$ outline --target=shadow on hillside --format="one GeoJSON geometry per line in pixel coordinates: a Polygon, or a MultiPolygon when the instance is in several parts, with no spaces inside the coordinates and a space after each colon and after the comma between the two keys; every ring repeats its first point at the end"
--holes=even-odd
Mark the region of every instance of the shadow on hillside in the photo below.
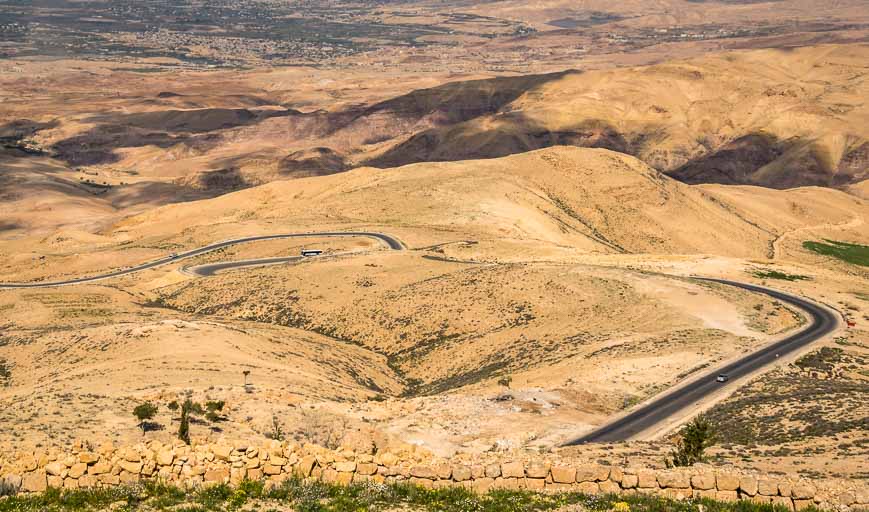
{"type": "Polygon", "coordinates": [[[783,140],[766,133],[754,133],[738,138],[710,151],[707,155],[689,162],[670,173],[671,177],[690,184],[714,183],[719,184],[757,184],[782,189],[806,186],[838,187],[858,182],[869,177],[869,143],[858,136],[850,137],[838,162],[832,168],[829,150],[812,141],[807,141],[795,138],[783,140]]]}
{"type": "Polygon", "coordinates": [[[704,156],[687,163],[671,172],[670,176],[689,184],[715,183],[720,184],[742,184],[751,182],[751,175],[760,168],[780,158],[787,149],[787,145],[771,134],[751,134],[739,138],[727,143],[704,156]]]}
{"type": "Polygon", "coordinates": [[[433,128],[420,133],[366,163],[375,167],[394,167],[422,161],[452,161],[497,158],[555,146],[570,146],[590,148],[601,148],[629,154],[637,154],[653,136],[623,133],[606,121],[590,119],[584,120],[567,130],[551,131],[521,112],[512,112],[498,117],[497,125],[482,131],[463,125],[445,128],[433,128]]]}
{"type": "Polygon", "coordinates": [[[416,90],[404,95],[374,104],[357,113],[347,113],[353,116],[351,121],[363,117],[389,114],[416,118],[431,115],[439,125],[460,123],[480,116],[498,112],[505,106],[537,88],[550,82],[560,80],[569,75],[583,73],[576,69],[554,73],[453,82],[432,88],[416,90]]]}
{"type": "Polygon", "coordinates": [[[58,142],[52,146],[57,158],[71,165],[86,165],[109,164],[117,162],[122,158],[116,153],[117,149],[155,146],[164,149],[183,144],[186,148],[204,152],[214,147],[222,140],[220,131],[228,129],[257,124],[271,118],[299,115],[295,110],[252,111],[247,109],[213,109],[185,110],[174,110],[126,114],[110,113],[89,117],[85,122],[98,124],[86,132],[58,142]]]}
{"type": "Polygon", "coordinates": [[[8,221],[0,221],[0,233],[17,230],[23,227],[19,224],[14,222],[8,221]]]}
{"type": "Polygon", "coordinates": [[[252,186],[244,177],[237,168],[227,168],[201,172],[170,182],[146,182],[127,185],[113,189],[108,198],[113,206],[117,208],[126,208],[135,206],[146,205],[158,206],[175,203],[213,198],[229,192],[240,190],[252,186]]]}
{"type": "Polygon", "coordinates": [[[352,138],[354,134],[366,134],[359,139],[362,145],[382,143],[397,138],[402,138],[430,127],[449,126],[499,112],[506,106],[526,94],[534,94],[534,90],[547,83],[559,80],[568,75],[582,73],[572,70],[556,73],[453,82],[427,89],[421,89],[368,106],[356,106],[332,113],[319,112],[308,114],[312,119],[317,119],[319,123],[310,123],[317,135],[324,137],[334,136],[340,132],[352,138]]]}
{"type": "Polygon", "coordinates": [[[255,124],[273,117],[282,117],[301,114],[294,110],[251,110],[243,108],[232,109],[228,108],[207,108],[190,110],[167,110],[126,114],[122,113],[109,113],[92,116],[83,122],[115,126],[131,127],[146,130],[155,130],[174,133],[202,133],[255,124]]]}

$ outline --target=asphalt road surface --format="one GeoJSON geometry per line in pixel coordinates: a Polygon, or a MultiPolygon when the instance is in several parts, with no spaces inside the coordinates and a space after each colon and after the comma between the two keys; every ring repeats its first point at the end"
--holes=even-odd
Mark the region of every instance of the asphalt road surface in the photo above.
{"type": "MultiPolygon", "coordinates": [[[[810,320],[808,327],[782,340],[707,373],[689,384],[674,389],[618,419],[584,436],[568,442],[567,446],[595,442],[611,442],[628,440],[641,433],[660,425],[687,408],[702,401],[720,390],[736,387],[735,381],[825,336],[835,330],[839,324],[839,317],[830,310],[789,294],[745,283],[707,278],[698,279],[729,285],[764,294],[797,307],[808,313],[810,320]],[[726,374],[729,378],[728,382],[720,383],[715,380],[719,374],[726,374]]],[[[256,236],[220,242],[136,266],[99,275],[54,282],[0,283],[0,288],[37,288],[81,284],[126,275],[172,263],[226,247],[249,242],[290,238],[315,237],[367,237],[376,239],[386,244],[392,251],[405,249],[399,240],[388,235],[371,232],[322,232],[256,236]]],[[[226,269],[284,263],[301,260],[300,256],[212,263],[188,268],[186,272],[199,276],[209,276],[226,269]]]]}
{"type": "Polygon", "coordinates": [[[751,373],[829,334],[839,326],[839,319],[835,312],[789,294],[749,284],[717,279],[697,278],[703,280],[742,288],[754,292],[766,294],[782,302],[791,304],[806,312],[810,316],[808,327],[784,339],[707,373],[688,385],[679,387],[641,406],[636,410],[586,435],[566,443],[567,446],[589,443],[598,443],[626,441],[643,432],[660,425],[674,415],[725,388],[734,388],[738,385],[734,381],[751,373]],[[726,374],[729,378],[728,382],[720,383],[715,380],[719,374],[726,374]]]}
{"type": "MultiPolygon", "coordinates": [[[[318,237],[364,237],[373,238],[385,243],[391,250],[402,250],[404,247],[398,239],[385,234],[370,232],[322,232],[320,233],[302,233],[256,236],[224,241],[185,252],[179,253],[133,267],[118,270],[94,276],[78,278],[61,281],[18,283],[0,283],[0,288],[43,288],[87,283],[126,275],[158,267],[227,247],[250,242],[291,238],[318,237]]],[[[231,268],[234,264],[228,263],[226,268],[231,268]]],[[[287,261],[292,261],[292,258],[283,258],[287,261]]],[[[236,265],[234,266],[250,266],[250,265],[236,265]]]]}

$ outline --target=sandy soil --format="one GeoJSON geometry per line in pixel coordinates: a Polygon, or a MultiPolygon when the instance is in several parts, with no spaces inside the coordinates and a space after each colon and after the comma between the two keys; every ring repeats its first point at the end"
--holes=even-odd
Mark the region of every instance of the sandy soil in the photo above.
{"type": "MultiPolygon", "coordinates": [[[[525,1],[486,4],[494,13],[533,25],[539,33],[497,41],[469,39],[430,54],[418,49],[384,49],[353,65],[215,70],[192,69],[139,73],[110,62],[0,60],[0,282],[56,279],[116,269],[229,238],[262,234],[344,230],[385,232],[402,240],[409,249],[396,253],[370,240],[322,238],[251,243],[99,284],[54,289],[0,290],[0,440],[20,448],[70,443],[73,438],[127,442],[143,437],[130,412],[147,399],[161,407],[151,437],[169,440],[178,426],[169,404],[186,397],[227,402],[222,421],[196,420],[194,438],[265,436],[279,427],[295,438],[364,449],[409,443],[442,456],[516,450],[551,450],[629,407],[717,363],[757,347],[803,324],[800,314],[769,298],[689,279],[693,274],[755,282],[823,301],[856,324],[821,344],[838,352],[781,367],[719,404],[713,413],[735,415],[730,437],[713,451],[715,463],[865,479],[865,431],[854,425],[855,398],[865,393],[869,270],[806,250],[802,242],[826,239],[868,244],[866,43],[805,46],[805,33],[633,45],[602,35],[622,28],[634,35],[667,27],[699,25],[708,15],[740,23],[784,16],[815,22],[813,2],[728,5],[664,0],[652,11],[642,2],[584,2],[587,7],[619,17],[579,35],[554,28],[555,13],[583,14],[559,0],[529,10],[525,1]],[[295,264],[234,271],[201,280],[178,271],[185,265],[297,254],[304,247],[324,248],[329,256],[295,264]],[[823,404],[823,431],[763,444],[763,429],[789,424],[805,396],[823,404]],[[759,428],[743,405],[753,397],[765,397],[759,428]],[[798,280],[762,278],[771,271],[798,276],[798,280]],[[769,404],[778,390],[794,400],[769,404]]],[[[667,440],[574,449],[576,458],[661,464],[670,446],[667,440]]],[[[838,2],[835,23],[865,19],[860,1],[838,2]]],[[[858,41],[866,35],[851,29],[827,35],[817,43],[858,41]]],[[[438,16],[423,9],[417,23],[438,16]]]]}

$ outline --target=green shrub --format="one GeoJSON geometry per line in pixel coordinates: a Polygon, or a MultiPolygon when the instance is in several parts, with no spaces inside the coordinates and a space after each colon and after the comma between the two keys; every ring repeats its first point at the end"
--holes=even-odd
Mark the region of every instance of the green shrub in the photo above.
{"type": "Polygon", "coordinates": [[[206,410],[210,412],[218,412],[222,411],[225,405],[225,401],[206,401],[206,410]]]}
{"type": "Polygon", "coordinates": [[[158,410],[157,406],[149,402],[145,402],[135,407],[132,414],[139,420],[139,426],[142,430],[144,436],[147,429],[152,425],[148,420],[151,420],[156,414],[158,410]]]}
{"type": "Polygon", "coordinates": [[[675,447],[671,454],[672,459],[668,461],[668,465],[677,466],[691,466],[696,463],[705,461],[704,454],[705,450],[714,444],[714,433],[712,423],[702,414],[697,416],[680,431],[675,443],[675,447]]]}

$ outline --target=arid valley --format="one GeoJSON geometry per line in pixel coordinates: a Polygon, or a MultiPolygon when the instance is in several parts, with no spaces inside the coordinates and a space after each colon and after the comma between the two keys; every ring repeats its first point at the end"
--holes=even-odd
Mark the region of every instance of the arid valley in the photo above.
{"type": "MultiPolygon", "coordinates": [[[[858,0],[822,2],[652,1],[604,2],[366,2],[0,2],[0,484],[27,492],[37,472],[40,485],[78,489],[115,447],[135,446],[140,462],[119,453],[105,473],[138,481],[151,456],[158,474],[163,446],[174,446],[166,471],[201,483],[217,470],[178,458],[198,446],[236,446],[226,458],[225,484],[270,475],[254,446],[278,446],[271,460],[319,454],[303,476],[322,479],[345,462],[384,466],[383,483],[396,461],[477,465],[503,461],[493,483],[507,478],[508,460],[527,461],[522,487],[532,488],[535,456],[549,464],[541,479],[557,485],[556,464],[667,469],[684,424],[699,416],[713,426],[715,440],[695,467],[829,484],[850,499],[805,498],[779,488],[763,506],[863,509],[869,502],[869,6],[858,0]],[[695,393],[616,441],[572,443],[676,398],[680,390],[695,393]],[[102,451],[103,459],[61,455],[102,451]],[[196,405],[184,440],[188,403],[196,405]]],[[[323,499],[319,508],[271,504],[260,510],[338,510],[323,499]]],[[[454,510],[412,505],[363,510],[454,510]]],[[[406,479],[429,486],[429,478],[410,469],[406,479]]],[[[732,498],[762,497],[742,485],[732,498]]],[[[558,510],[595,509],[588,503],[558,510]]]]}

